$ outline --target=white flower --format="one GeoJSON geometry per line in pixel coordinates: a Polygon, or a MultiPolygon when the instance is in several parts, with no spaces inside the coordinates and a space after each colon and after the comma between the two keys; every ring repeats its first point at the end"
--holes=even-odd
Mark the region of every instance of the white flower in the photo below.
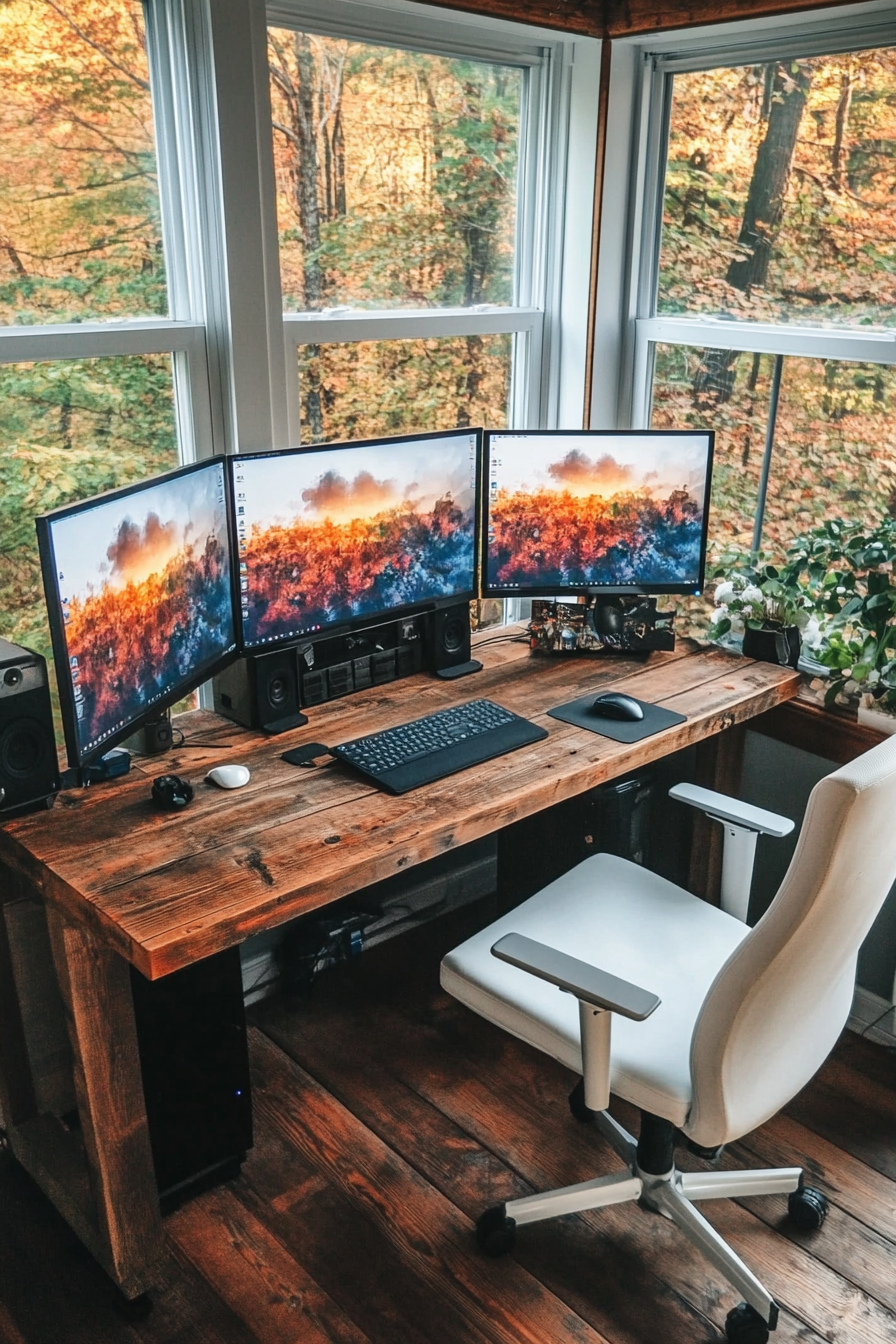
{"type": "Polygon", "coordinates": [[[714,596],[714,600],[719,604],[727,603],[734,595],[734,586],[732,582],[726,581],[717,586],[714,596]]]}
{"type": "Polygon", "coordinates": [[[755,585],[748,584],[744,589],[741,595],[741,599],[744,603],[751,604],[760,604],[764,602],[764,596],[761,590],[755,585]]]}
{"type": "Polygon", "coordinates": [[[807,622],[803,630],[802,636],[805,643],[809,648],[814,649],[818,648],[822,643],[822,637],[819,623],[816,618],[812,617],[807,622]]]}
{"type": "Polygon", "coordinates": [[[727,617],[729,613],[726,607],[720,606],[713,611],[711,617],[711,623],[716,624],[727,617]]]}
{"type": "Polygon", "coordinates": [[[740,613],[731,613],[731,634],[742,634],[745,628],[743,618],[740,613]]]}

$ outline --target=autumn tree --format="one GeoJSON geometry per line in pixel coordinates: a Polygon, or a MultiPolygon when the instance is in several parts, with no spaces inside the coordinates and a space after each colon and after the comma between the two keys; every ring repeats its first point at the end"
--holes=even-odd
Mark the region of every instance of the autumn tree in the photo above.
{"type": "MultiPolygon", "coordinates": [[[[137,0],[5,0],[0,11],[0,325],[28,325],[168,314],[148,71],[142,9],[137,0]]],[[[0,450],[0,602],[4,634],[46,650],[48,642],[32,521],[36,513],[157,472],[177,463],[170,359],[153,356],[0,366],[4,437],[0,450]]]]}
{"type": "MultiPolygon", "coordinates": [[[[274,30],[269,34],[282,267],[286,304],[307,310],[323,307],[460,306],[509,301],[512,285],[521,77],[515,70],[274,30]]],[[[506,411],[508,360],[500,341],[470,337],[440,342],[389,342],[369,347],[304,347],[301,360],[303,416],[311,440],[384,432],[394,379],[400,369],[405,397],[401,429],[445,427],[481,419],[484,399],[497,423],[506,411]],[[370,406],[365,418],[361,402],[365,395],[370,406]]]]}

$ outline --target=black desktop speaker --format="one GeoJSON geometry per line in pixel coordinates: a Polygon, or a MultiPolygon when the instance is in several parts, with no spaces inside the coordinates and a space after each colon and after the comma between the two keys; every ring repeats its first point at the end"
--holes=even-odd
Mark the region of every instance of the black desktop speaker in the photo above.
{"type": "Polygon", "coordinates": [[[214,707],[216,712],[246,727],[259,728],[270,733],[277,733],[302,724],[308,721],[299,709],[298,660],[296,647],[245,655],[213,678],[214,707]]]}
{"type": "Polygon", "coordinates": [[[469,601],[448,607],[438,608],[430,615],[430,667],[435,674],[447,680],[480,670],[482,664],[471,658],[471,634],[469,601]]]}
{"type": "Polygon", "coordinates": [[[0,819],[37,806],[47,805],[60,786],[60,780],[52,717],[46,661],[41,655],[0,638],[0,819]]]}

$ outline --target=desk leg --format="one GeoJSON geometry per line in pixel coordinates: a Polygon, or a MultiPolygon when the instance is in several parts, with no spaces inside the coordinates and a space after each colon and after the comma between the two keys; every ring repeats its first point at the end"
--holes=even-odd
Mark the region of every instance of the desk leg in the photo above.
{"type": "MultiPolygon", "coordinates": [[[[740,723],[702,741],[697,745],[697,766],[695,784],[737,797],[740,783],[745,742],[746,726],[740,723]]],[[[688,887],[691,892],[715,906],[720,906],[721,873],[724,833],[719,823],[712,821],[696,809],[694,815],[688,887]]]]}
{"type": "Polygon", "coordinates": [[[76,1229],[127,1298],[137,1297],[152,1285],[151,1267],[162,1250],[162,1226],[143,1095],[128,964],[80,925],[69,924],[57,911],[47,910],[53,959],[63,1000],[74,1059],[74,1086],[86,1162],[95,1233],[93,1242],[76,1229]]]}

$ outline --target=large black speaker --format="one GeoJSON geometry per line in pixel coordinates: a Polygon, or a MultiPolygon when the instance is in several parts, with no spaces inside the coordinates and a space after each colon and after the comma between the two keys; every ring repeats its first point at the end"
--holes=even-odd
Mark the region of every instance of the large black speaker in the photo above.
{"type": "Polygon", "coordinates": [[[448,607],[438,608],[430,615],[430,667],[437,675],[446,679],[452,679],[480,670],[482,666],[480,662],[471,659],[471,634],[469,601],[448,607]]]}
{"type": "Polygon", "coordinates": [[[60,785],[46,662],[41,655],[0,638],[0,819],[37,806],[48,805],[60,785]]]}
{"type": "Polygon", "coordinates": [[[269,733],[276,733],[301,725],[308,720],[299,710],[298,660],[296,647],[246,655],[232,664],[213,679],[214,708],[217,713],[247,727],[260,728],[269,733]]]}

